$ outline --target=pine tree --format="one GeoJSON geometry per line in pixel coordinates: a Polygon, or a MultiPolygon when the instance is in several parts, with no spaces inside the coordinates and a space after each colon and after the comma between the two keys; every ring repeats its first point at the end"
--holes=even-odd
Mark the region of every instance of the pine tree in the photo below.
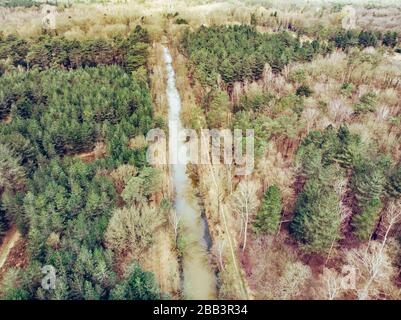
{"type": "Polygon", "coordinates": [[[388,195],[395,198],[400,196],[401,194],[401,165],[398,165],[398,167],[394,168],[391,172],[388,178],[386,185],[386,191],[388,195]]]}
{"type": "Polygon", "coordinates": [[[44,43],[40,43],[33,45],[30,49],[29,53],[28,53],[26,58],[28,63],[31,68],[33,67],[37,67],[41,70],[43,70],[50,66],[51,58],[51,54],[50,49],[49,51],[47,47],[45,47],[44,43]]]}
{"type": "Polygon", "coordinates": [[[308,146],[302,148],[302,154],[298,153],[297,156],[300,156],[302,165],[302,172],[304,176],[304,177],[308,178],[313,176],[318,175],[318,174],[322,167],[322,157],[321,150],[317,149],[314,145],[306,145],[308,146]]]}
{"type": "Polygon", "coordinates": [[[335,44],[336,47],[344,50],[357,44],[358,40],[357,36],[354,31],[350,30],[344,31],[346,30],[342,30],[338,32],[337,32],[333,35],[331,39],[335,44]]]}
{"type": "Polygon", "coordinates": [[[371,46],[375,47],[376,46],[378,41],[376,36],[373,32],[369,31],[361,31],[358,37],[358,42],[360,46],[365,47],[371,46]]]}
{"type": "Polygon", "coordinates": [[[4,62],[0,62],[0,78],[6,71],[6,66],[4,62]]]}
{"type": "Polygon", "coordinates": [[[361,212],[353,216],[352,222],[352,226],[355,228],[354,232],[357,237],[361,240],[369,240],[379,219],[380,213],[382,206],[380,199],[375,198],[371,200],[361,212]]]}
{"type": "Polygon", "coordinates": [[[8,228],[8,222],[6,218],[6,214],[4,209],[3,208],[1,201],[0,202],[0,241],[1,239],[1,238],[5,233],[8,228]]]}
{"type": "Polygon", "coordinates": [[[313,92],[308,85],[302,85],[298,87],[296,91],[296,95],[299,96],[309,97],[313,92]]]}
{"type": "Polygon", "coordinates": [[[349,131],[348,127],[345,125],[341,125],[338,131],[337,135],[339,140],[339,144],[335,158],[340,165],[345,168],[349,168],[353,164],[355,157],[356,150],[359,143],[359,137],[353,136],[349,131]]]}
{"type": "Polygon", "coordinates": [[[390,47],[394,48],[396,46],[397,42],[397,36],[398,38],[397,32],[395,32],[387,31],[384,35],[382,41],[384,45],[390,47]]]}
{"type": "Polygon", "coordinates": [[[325,166],[330,165],[334,162],[337,152],[339,145],[339,143],[336,130],[335,129],[332,125],[330,125],[324,130],[321,143],[318,147],[321,149],[322,155],[322,162],[325,166]]]}
{"type": "Polygon", "coordinates": [[[20,158],[15,156],[11,151],[6,145],[0,144],[0,195],[4,192],[13,192],[22,189],[25,183],[25,174],[24,170],[20,165],[20,158]]]}
{"type": "Polygon", "coordinates": [[[366,207],[372,199],[379,198],[382,194],[384,186],[385,180],[383,170],[379,164],[370,162],[369,160],[361,160],[355,167],[353,174],[352,181],[351,185],[358,205],[361,210],[366,207]]]}
{"type": "Polygon", "coordinates": [[[312,178],[306,182],[303,190],[299,195],[296,204],[295,217],[290,226],[291,231],[294,235],[307,251],[314,252],[324,252],[330,249],[333,243],[340,237],[339,232],[341,220],[340,213],[340,200],[338,195],[330,185],[324,184],[316,178],[312,178]]]}
{"type": "Polygon", "coordinates": [[[264,199],[261,207],[256,216],[254,223],[254,229],[256,233],[275,234],[278,230],[280,222],[282,207],[282,203],[279,188],[275,185],[268,188],[264,195],[264,199]]]}
{"type": "Polygon", "coordinates": [[[25,212],[23,206],[23,201],[25,194],[21,192],[17,192],[16,194],[4,193],[2,197],[2,205],[4,213],[6,213],[6,217],[7,221],[12,221],[12,223],[16,225],[20,232],[24,235],[27,233],[29,224],[28,218],[26,217],[25,212]]]}
{"type": "Polygon", "coordinates": [[[161,298],[160,290],[158,286],[153,273],[144,271],[138,265],[134,263],[126,269],[128,269],[125,276],[125,279],[114,288],[111,292],[110,298],[113,300],[156,300],[161,298]]]}
{"type": "Polygon", "coordinates": [[[37,160],[36,161],[37,152],[33,145],[31,144],[29,140],[19,133],[9,135],[0,137],[0,142],[6,144],[9,148],[14,154],[18,154],[20,156],[21,162],[20,160],[21,165],[25,168],[28,174],[32,173],[36,166],[37,160]]]}
{"type": "Polygon", "coordinates": [[[221,76],[225,83],[229,84],[229,85],[233,83],[234,81],[234,76],[235,74],[232,63],[228,60],[227,59],[223,60],[219,68],[219,69],[221,76]]]}

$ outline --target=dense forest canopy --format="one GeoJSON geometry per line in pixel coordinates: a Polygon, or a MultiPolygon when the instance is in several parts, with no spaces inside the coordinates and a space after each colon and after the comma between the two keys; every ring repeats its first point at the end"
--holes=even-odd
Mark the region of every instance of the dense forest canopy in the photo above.
{"type": "Polygon", "coordinates": [[[324,132],[316,131],[309,134],[302,142],[297,152],[298,159],[302,163],[303,177],[307,180],[302,192],[298,197],[294,220],[292,224],[292,229],[297,238],[308,245],[312,245],[313,250],[328,250],[334,240],[340,238],[340,232],[339,227],[340,217],[338,204],[340,200],[335,198],[334,181],[344,179],[346,174],[350,175],[350,188],[354,196],[353,201],[355,214],[351,223],[355,235],[361,240],[368,240],[375,231],[382,207],[382,201],[387,202],[393,196],[386,192],[393,184],[394,177],[392,171],[396,165],[392,163],[390,155],[379,154],[372,145],[368,147],[363,145],[359,136],[351,134],[347,126],[343,124],[337,131],[331,126],[327,127],[324,132]],[[318,201],[322,200],[333,207],[326,212],[321,209],[325,206],[318,201]],[[328,193],[330,188],[334,198],[332,200],[328,193]],[[317,238],[319,235],[319,239],[309,239],[309,237],[317,238]]]}
{"type": "Polygon", "coordinates": [[[121,165],[127,164],[139,169],[145,166],[145,146],[135,149],[129,147],[130,138],[145,134],[154,125],[153,114],[146,69],[148,37],[144,29],[137,27],[125,37],[119,37],[112,40],[71,41],[55,36],[42,36],[38,38],[25,40],[11,35],[0,38],[0,59],[9,59],[11,63],[0,78],[1,123],[0,127],[1,189],[0,233],[3,234],[10,224],[16,224],[22,234],[28,237],[27,248],[31,258],[26,272],[11,275],[10,286],[3,289],[4,297],[10,299],[84,299],[133,298],[144,299],[161,297],[153,275],[143,271],[134,263],[121,280],[113,270],[111,250],[105,248],[104,235],[118,198],[113,182],[107,173],[121,165]],[[58,271],[58,282],[55,290],[43,291],[40,282],[40,268],[44,265],[53,265],[58,271]],[[90,164],[71,156],[94,149],[96,143],[103,143],[106,147],[106,156],[90,164]],[[25,71],[17,70],[22,67],[25,71]]]}
{"type": "Polygon", "coordinates": [[[150,120],[152,113],[150,99],[146,94],[146,83],[140,80],[133,79],[119,67],[115,66],[80,69],[68,72],[55,69],[43,72],[33,71],[5,75],[0,78],[1,86],[1,102],[3,118],[9,116],[14,120],[8,125],[2,127],[2,140],[7,140],[9,135],[20,135],[29,140],[31,145],[41,154],[49,158],[58,155],[72,154],[92,150],[96,140],[109,140],[115,130],[130,130],[124,133],[129,136],[147,132],[151,125],[150,120]]]}
{"type": "Polygon", "coordinates": [[[260,33],[253,26],[237,25],[231,26],[202,27],[198,30],[184,35],[182,44],[188,56],[192,71],[196,79],[205,85],[215,86],[218,74],[228,86],[232,86],[234,82],[248,80],[259,80],[262,76],[265,65],[268,64],[274,72],[280,72],[287,65],[292,62],[306,62],[310,61],[319,54],[328,54],[336,48],[345,49],[354,46],[366,47],[371,46],[376,46],[380,43],[386,46],[395,47],[398,37],[397,32],[387,32],[383,34],[381,32],[344,30],[334,30],[329,38],[323,39],[313,39],[302,41],[296,34],[285,31],[274,33],[260,33]]]}
{"type": "Polygon", "coordinates": [[[201,28],[196,32],[187,34],[184,38],[183,45],[187,52],[196,77],[201,83],[211,85],[216,82],[218,73],[228,85],[232,85],[234,81],[257,80],[261,78],[264,67],[266,63],[270,65],[273,70],[277,72],[281,71],[285,65],[292,61],[310,61],[317,52],[328,50],[325,48],[320,48],[319,43],[314,41],[301,44],[299,40],[288,33],[284,32],[276,34],[262,34],[251,27],[242,25],[240,26],[201,28]]]}
{"type": "Polygon", "coordinates": [[[10,59],[11,65],[15,67],[21,66],[28,69],[36,69],[43,70],[52,67],[58,67],[68,69],[73,69],[87,66],[91,67],[114,64],[122,66],[127,71],[132,71],[146,64],[147,44],[149,41],[149,37],[145,30],[138,26],[125,37],[118,35],[110,40],[101,39],[77,40],[70,40],[57,36],[43,35],[30,39],[23,39],[12,34],[5,36],[0,32],[0,59],[10,59]]]}

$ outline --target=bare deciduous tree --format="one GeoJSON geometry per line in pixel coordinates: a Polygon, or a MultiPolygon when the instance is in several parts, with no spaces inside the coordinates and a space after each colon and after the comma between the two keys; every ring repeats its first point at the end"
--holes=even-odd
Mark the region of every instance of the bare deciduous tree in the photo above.
{"type": "Polygon", "coordinates": [[[158,209],[145,204],[143,205],[139,205],[115,209],[109,223],[105,236],[106,242],[108,247],[118,254],[122,254],[127,249],[137,256],[152,243],[155,230],[164,222],[163,218],[158,209]]]}
{"type": "Polygon", "coordinates": [[[174,209],[171,209],[170,212],[169,217],[169,221],[173,229],[175,238],[175,245],[177,242],[178,234],[181,218],[174,209]]]}
{"type": "Polygon", "coordinates": [[[398,223],[401,219],[401,201],[390,201],[386,208],[381,225],[382,237],[382,241],[370,241],[365,248],[351,250],[348,255],[348,260],[357,268],[359,276],[359,288],[356,288],[358,297],[358,299],[363,300],[367,299],[374,293],[375,285],[384,285],[390,281],[394,273],[392,262],[388,253],[386,245],[388,241],[390,232],[396,223],[398,223]]]}
{"type": "Polygon", "coordinates": [[[293,299],[302,295],[305,290],[305,286],[312,275],[311,268],[298,261],[294,263],[288,262],[285,265],[276,287],[274,291],[274,296],[275,298],[284,300],[293,299]]]}
{"type": "Polygon", "coordinates": [[[388,239],[389,234],[392,229],[393,229],[394,225],[401,221],[401,201],[392,201],[388,203],[387,209],[384,213],[383,218],[381,225],[382,232],[384,232],[382,243],[382,244],[383,249],[388,239]]]}
{"type": "Polygon", "coordinates": [[[359,288],[356,288],[357,294],[359,300],[366,300],[373,291],[373,284],[379,281],[383,283],[390,277],[391,271],[391,262],[387,254],[382,249],[382,244],[375,241],[373,241],[367,245],[367,248],[362,250],[354,249],[349,253],[348,260],[355,266],[358,271],[359,284],[359,288]]]}
{"type": "Polygon", "coordinates": [[[327,268],[325,268],[321,276],[321,280],[323,283],[323,294],[325,298],[329,300],[333,300],[338,297],[338,296],[341,291],[341,279],[337,272],[334,270],[327,268]]]}
{"type": "Polygon", "coordinates": [[[240,238],[243,232],[243,245],[242,249],[245,250],[247,241],[247,231],[250,217],[255,212],[258,207],[259,201],[257,197],[257,192],[259,188],[257,182],[253,181],[247,179],[240,182],[232,196],[233,198],[232,208],[240,217],[240,238]]]}

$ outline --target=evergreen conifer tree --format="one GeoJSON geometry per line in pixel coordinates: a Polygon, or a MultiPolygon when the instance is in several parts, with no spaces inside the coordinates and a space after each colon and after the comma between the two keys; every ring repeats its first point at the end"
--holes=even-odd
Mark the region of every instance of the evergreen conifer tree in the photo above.
{"type": "Polygon", "coordinates": [[[352,225],[355,229],[354,232],[357,237],[361,240],[369,240],[372,234],[377,223],[379,218],[382,205],[380,199],[374,198],[376,199],[372,199],[360,213],[354,215],[352,221],[352,225]]]}
{"type": "Polygon", "coordinates": [[[257,233],[274,234],[277,232],[280,222],[282,207],[280,192],[277,186],[274,185],[269,187],[265,193],[262,205],[256,216],[254,224],[254,228],[257,233]]]}

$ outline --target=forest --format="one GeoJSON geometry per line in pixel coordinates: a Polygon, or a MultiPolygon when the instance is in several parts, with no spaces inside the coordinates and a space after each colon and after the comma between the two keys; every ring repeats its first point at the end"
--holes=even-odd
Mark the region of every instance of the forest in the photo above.
{"type": "MultiPolygon", "coordinates": [[[[284,300],[401,300],[401,6],[388,0],[374,4],[367,0],[334,2],[239,0],[205,1],[198,0],[56,1],[7,0],[0,3],[0,300],[148,300],[171,299],[284,300]],[[146,160],[151,142],[145,138],[151,129],[162,129],[169,136],[173,119],[186,129],[248,130],[254,129],[254,169],[249,175],[236,175],[236,164],[151,164],[146,160]],[[49,291],[43,284],[43,267],[56,269],[56,286],[49,291]],[[46,26],[44,16],[55,13],[55,30],[46,26]]],[[[187,148],[190,136],[180,142],[187,148]]]]}
{"type": "MultiPolygon", "coordinates": [[[[313,95],[313,91],[303,78],[302,70],[293,75],[295,81],[300,84],[295,91],[285,96],[280,97],[271,92],[257,89],[249,94],[242,95],[234,102],[233,84],[261,80],[266,63],[274,74],[282,71],[285,66],[292,62],[307,63],[319,54],[324,57],[337,48],[344,50],[355,48],[374,47],[379,45],[378,39],[382,39],[381,45],[392,49],[397,45],[398,33],[386,33],[384,37],[379,33],[369,31],[353,32],[337,31],[328,38],[328,45],[322,48],[318,39],[303,43],[286,32],[270,35],[258,33],[253,27],[244,26],[203,28],[193,33],[184,35],[182,46],[188,56],[189,70],[192,70],[194,79],[200,83],[205,93],[203,97],[207,123],[210,128],[221,127],[226,119],[226,125],[241,129],[254,128],[259,153],[263,153],[264,143],[271,135],[293,137],[293,133],[300,125],[301,114],[304,110],[305,99],[313,95]],[[294,126],[293,130],[288,130],[290,125],[294,126]],[[219,84],[219,76],[224,83],[219,84]],[[232,118],[226,115],[232,112],[232,118]]],[[[300,167],[300,181],[303,187],[296,200],[294,211],[294,219],[290,226],[291,231],[305,249],[316,252],[329,250],[333,243],[342,237],[340,229],[341,217],[339,204],[340,200],[335,190],[336,181],[349,178],[351,205],[354,214],[350,223],[356,237],[361,240],[369,240],[375,232],[383,205],[400,196],[401,186],[399,179],[401,168],[392,158],[390,153],[380,152],[375,144],[363,144],[359,135],[350,133],[346,121],[339,124],[338,130],[331,124],[324,129],[309,132],[302,140],[296,151],[295,157],[300,167]]],[[[281,220],[277,217],[282,211],[273,207],[281,207],[277,188],[274,184],[265,193],[261,210],[255,217],[255,226],[258,231],[277,232],[281,220]]],[[[354,105],[354,116],[361,116],[362,114],[375,111],[377,96],[373,91],[361,96],[360,102],[354,105]]],[[[347,88],[352,83],[343,83],[342,88],[347,88]]]]}
{"type": "MultiPolygon", "coordinates": [[[[399,68],[387,79],[386,54],[397,53],[400,43],[400,34],[396,31],[330,29],[303,39],[303,31],[295,35],[290,25],[282,31],[271,33],[258,32],[257,16],[251,14],[250,25],[200,27],[194,31],[184,30],[179,50],[186,63],[194,94],[193,101],[204,113],[204,121],[197,110],[185,112],[187,124],[203,122],[210,128],[254,129],[258,169],[249,177],[235,177],[233,171],[224,166],[211,170],[218,181],[216,190],[208,190],[210,171],[198,168],[193,170],[212,224],[226,224],[221,219],[224,203],[233,216],[231,227],[237,225],[241,250],[239,263],[244,268],[250,291],[258,298],[278,299],[294,297],[327,297],[325,290],[335,290],[336,299],[341,296],[338,282],[342,271],[333,271],[333,266],[339,263],[364,265],[395,248],[395,243],[387,244],[390,234],[397,240],[400,204],[399,123],[398,105],[399,97],[399,68]],[[292,247],[284,243],[295,245],[303,252],[294,254],[319,265],[322,274],[316,282],[323,281],[323,289],[313,288],[314,292],[302,295],[301,290],[310,283],[312,269],[285,256],[294,256],[292,247]],[[268,272],[296,272],[303,275],[287,274],[294,283],[293,292],[286,292],[285,284],[267,285],[268,272]],[[386,114],[369,134],[362,128],[371,118],[379,117],[385,109],[386,114]],[[275,253],[277,267],[258,258],[284,248],[286,254],[275,253]],[[386,133],[395,138],[394,143],[390,148],[386,133]],[[387,99],[389,91],[395,96],[392,102],[387,99]],[[351,248],[349,252],[342,256],[342,251],[351,248]],[[219,192],[219,200],[213,195],[219,192]]],[[[397,297],[395,286],[387,290],[374,288],[375,276],[360,274],[358,281],[357,297],[365,298],[376,293],[397,297]]],[[[224,264],[219,269],[226,286],[219,292],[226,298],[243,297],[241,290],[232,284],[236,267],[234,260],[230,269],[224,264]]],[[[385,274],[397,282],[398,253],[396,252],[392,274],[385,274]]],[[[228,231],[216,232],[221,242],[229,241],[228,231]]],[[[372,272],[372,266],[365,265],[365,272],[372,272]]],[[[225,256],[218,247],[216,254],[225,256]]],[[[382,272],[389,266],[380,265],[382,272]]]]}
{"type": "Polygon", "coordinates": [[[208,28],[202,27],[195,33],[187,33],[184,37],[182,45],[188,56],[194,77],[204,86],[211,86],[216,83],[218,74],[227,86],[232,86],[234,82],[241,82],[247,80],[257,80],[261,79],[266,62],[275,73],[282,71],[285,66],[292,62],[311,62],[318,54],[327,55],[337,48],[346,49],[353,47],[358,47],[362,48],[381,45],[393,48],[397,45],[398,37],[397,32],[387,32],[383,34],[379,31],[354,31],[336,30],[326,39],[315,39],[301,43],[300,39],[284,31],[278,33],[268,34],[257,32],[255,27],[242,25],[230,27],[221,26],[208,28]]]}
{"type": "Polygon", "coordinates": [[[143,134],[158,123],[154,120],[146,68],[148,39],[146,31],[139,26],[126,36],[111,40],[89,41],[67,41],[60,37],[43,36],[33,39],[25,40],[12,35],[0,38],[1,58],[11,61],[0,78],[0,93],[1,117],[3,121],[0,128],[1,164],[1,234],[5,233],[9,225],[16,224],[22,235],[27,237],[27,247],[30,257],[29,264],[24,272],[15,272],[8,274],[8,286],[2,290],[5,299],[153,299],[161,296],[152,274],[141,269],[134,261],[123,276],[118,276],[113,269],[112,251],[104,246],[104,235],[117,204],[119,195],[109,173],[122,165],[131,166],[139,172],[131,171],[134,179],[137,173],[147,183],[154,183],[157,173],[146,169],[144,145],[134,149],[129,146],[130,139],[143,134]],[[44,292],[40,285],[40,267],[49,263],[59,270],[60,283],[56,290],[44,292]],[[93,150],[97,144],[104,145],[106,155],[89,164],[73,155],[93,150]],[[22,72],[16,69],[25,68],[22,72]]]}

